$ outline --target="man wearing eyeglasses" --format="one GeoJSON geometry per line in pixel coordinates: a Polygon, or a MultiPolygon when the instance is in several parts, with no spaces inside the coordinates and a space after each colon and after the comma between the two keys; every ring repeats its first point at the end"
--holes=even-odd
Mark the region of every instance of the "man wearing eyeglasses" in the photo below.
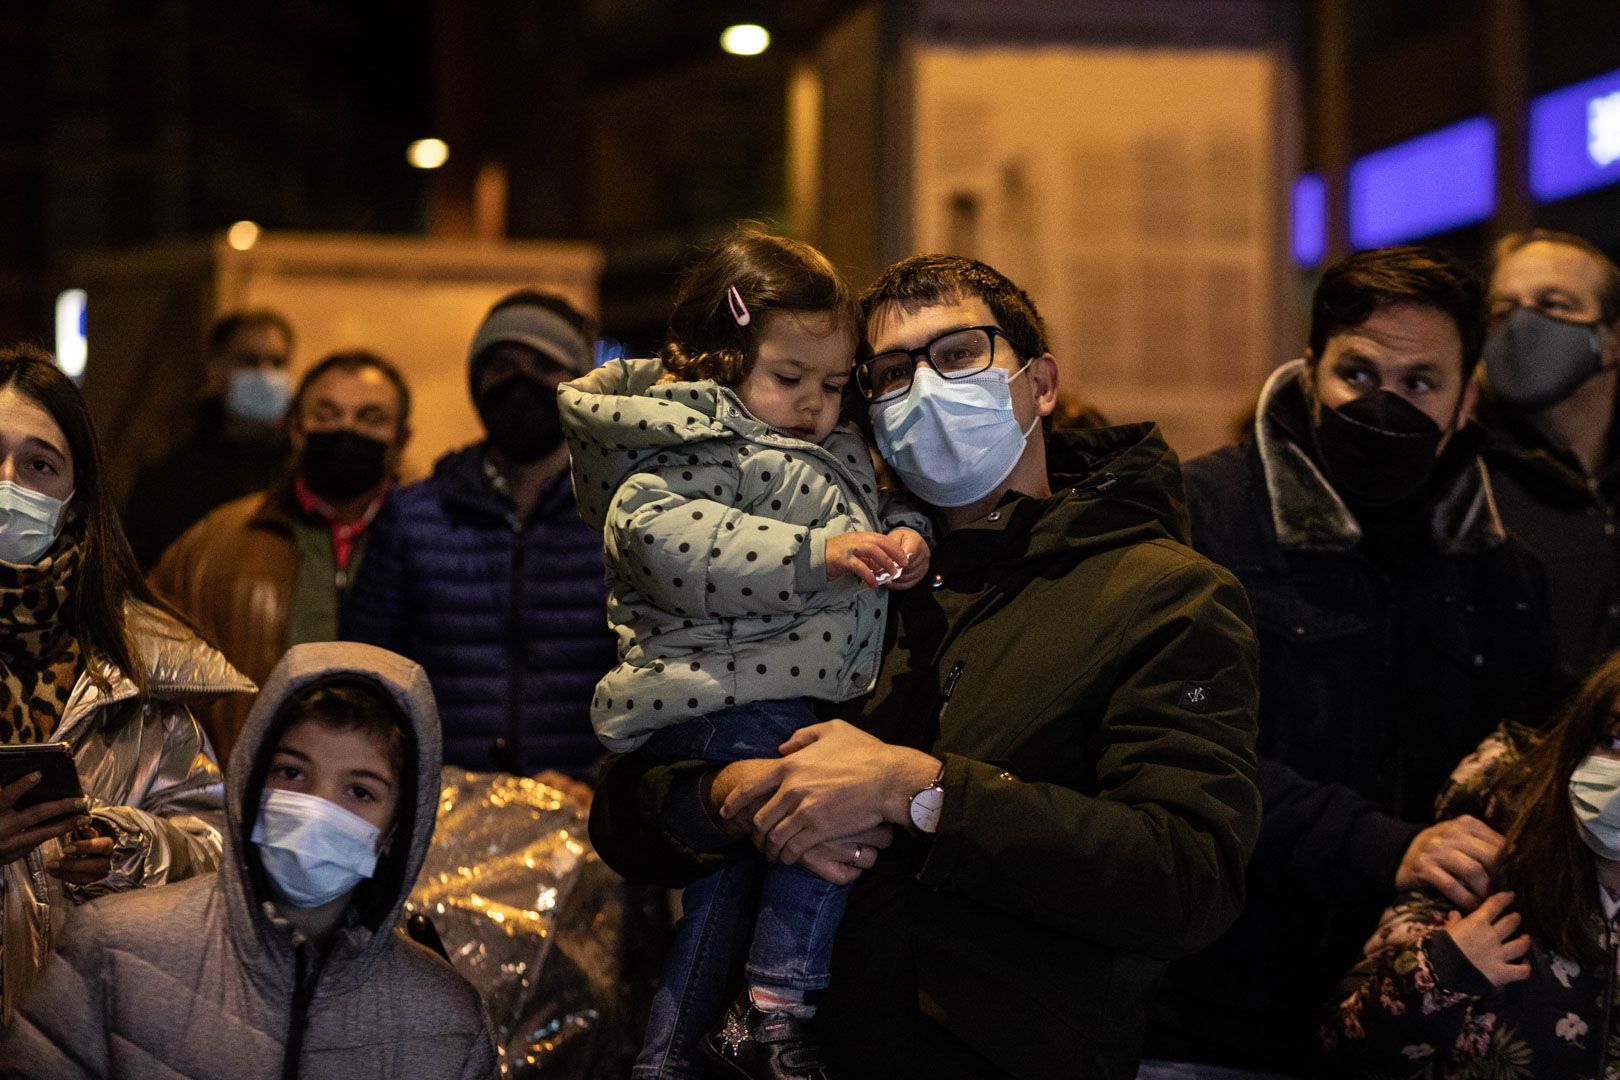
{"type": "Polygon", "coordinates": [[[899,477],[937,513],[943,532],[926,585],[894,597],[887,651],[876,689],[859,714],[799,730],[778,759],[655,767],[631,755],[608,764],[593,808],[592,835],[601,854],[625,875],[677,884],[738,853],[746,838],[773,860],[803,863],[832,880],[855,881],[816,1022],[834,1067],[826,1071],[762,1039],[732,1076],[1134,1077],[1141,1046],[1143,996],[1165,962],[1211,941],[1236,915],[1260,812],[1255,780],[1256,647],[1245,596],[1233,577],[1190,550],[1178,463],[1152,424],[1037,435],[1057,400],[1058,374],[1039,315],[1025,293],[985,264],[950,256],[918,256],[891,267],[862,297],[870,351],[855,373],[881,454],[899,477]]]}

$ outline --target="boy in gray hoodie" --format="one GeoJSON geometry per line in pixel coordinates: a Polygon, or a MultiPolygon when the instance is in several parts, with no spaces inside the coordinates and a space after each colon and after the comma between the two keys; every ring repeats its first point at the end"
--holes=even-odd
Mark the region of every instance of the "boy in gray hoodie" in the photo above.
{"type": "Polygon", "coordinates": [[[218,873],[159,888],[109,896],[78,909],[0,1048],[0,1077],[230,1080],[495,1077],[496,1058],[490,1026],[476,991],[441,958],[396,932],[401,909],[422,864],[433,830],[439,785],[440,727],[429,683],[419,665],[384,650],[360,644],[324,643],[296,646],[278,663],[247,720],[227,772],[225,855],[218,873]]]}

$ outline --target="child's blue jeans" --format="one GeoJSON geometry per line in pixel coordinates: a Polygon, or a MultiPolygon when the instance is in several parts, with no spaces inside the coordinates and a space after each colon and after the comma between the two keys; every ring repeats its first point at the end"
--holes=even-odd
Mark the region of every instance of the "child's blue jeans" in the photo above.
{"type": "MultiPolygon", "coordinates": [[[[638,1080],[707,1076],[698,1047],[705,1032],[717,1025],[729,1003],[726,992],[733,961],[744,944],[750,942],[745,976],[750,984],[812,991],[827,986],[833,938],[847,900],[848,886],[833,885],[801,866],[781,866],[756,857],[730,864],[689,885],[682,894],[683,910],[666,963],[664,983],[653,1000],[646,1040],[631,1075],[638,1080]]],[[[735,706],[655,732],[642,751],[663,762],[700,759],[720,762],[780,756],[778,747],[797,729],[817,722],[808,698],[759,702],[735,706]]]]}

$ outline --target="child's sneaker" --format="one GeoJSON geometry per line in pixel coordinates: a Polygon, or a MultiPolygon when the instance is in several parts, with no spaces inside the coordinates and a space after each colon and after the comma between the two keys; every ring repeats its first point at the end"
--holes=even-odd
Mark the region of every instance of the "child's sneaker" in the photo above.
{"type": "Polygon", "coordinates": [[[803,1006],[789,1006],[764,1012],[755,1006],[745,989],[727,1011],[720,1024],[703,1039],[703,1047],[706,1054],[725,1076],[758,1080],[829,1080],[820,1045],[810,1031],[813,1011],[803,1006]]]}

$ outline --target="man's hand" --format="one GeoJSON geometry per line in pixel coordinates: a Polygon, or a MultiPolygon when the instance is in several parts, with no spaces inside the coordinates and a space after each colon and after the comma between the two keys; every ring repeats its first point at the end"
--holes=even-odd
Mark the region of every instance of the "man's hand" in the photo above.
{"type": "Polygon", "coordinates": [[[921,580],[928,568],[930,560],[930,550],[923,536],[911,528],[901,527],[890,531],[886,536],[898,543],[905,555],[904,566],[899,575],[887,582],[885,587],[891,590],[902,590],[911,588],[921,580]]]}
{"type": "Polygon", "coordinates": [[[1466,815],[1427,827],[1414,838],[1396,872],[1395,885],[1400,890],[1427,886],[1435,889],[1464,911],[1472,911],[1491,891],[1491,873],[1503,843],[1503,837],[1475,817],[1466,815]]]}
{"type": "Polygon", "coordinates": [[[851,836],[884,823],[907,824],[908,798],[928,786],[940,770],[940,761],[921,751],[887,744],[839,719],[802,728],[780,746],[784,757],[732,788],[720,805],[721,816],[735,819],[762,796],[770,795],[751,818],[754,843],[770,860],[791,864],[801,861],[807,852],[826,842],[851,836]]]}
{"type": "Polygon", "coordinates": [[[1531,964],[1525,959],[1531,944],[1529,934],[1514,935],[1521,923],[1521,915],[1506,911],[1515,898],[1512,892],[1501,892],[1490,896],[1466,917],[1455,911],[1449,912],[1446,932],[1468,959],[1496,988],[1528,978],[1531,973],[1531,964]]]}
{"type": "Polygon", "coordinates": [[[82,816],[88,807],[83,797],[57,800],[41,803],[23,810],[12,809],[20,797],[40,782],[43,774],[36,772],[23,777],[0,789],[0,866],[16,861],[46,841],[63,835],[88,823],[89,819],[82,816]]]}
{"type": "Polygon", "coordinates": [[[76,838],[64,844],[62,857],[48,861],[45,870],[65,883],[80,886],[87,886],[108,876],[111,871],[111,858],[114,848],[115,838],[97,835],[91,838],[76,838]]]}
{"type": "Polygon", "coordinates": [[[831,537],[826,542],[825,559],[828,581],[835,581],[852,574],[869,587],[877,587],[899,577],[906,568],[908,557],[902,544],[892,537],[873,532],[852,532],[831,537]]]}
{"type": "Polygon", "coordinates": [[[881,825],[850,837],[829,841],[810,849],[798,863],[833,884],[842,885],[852,884],[864,871],[875,865],[878,850],[889,847],[894,834],[892,826],[881,825]]]}

